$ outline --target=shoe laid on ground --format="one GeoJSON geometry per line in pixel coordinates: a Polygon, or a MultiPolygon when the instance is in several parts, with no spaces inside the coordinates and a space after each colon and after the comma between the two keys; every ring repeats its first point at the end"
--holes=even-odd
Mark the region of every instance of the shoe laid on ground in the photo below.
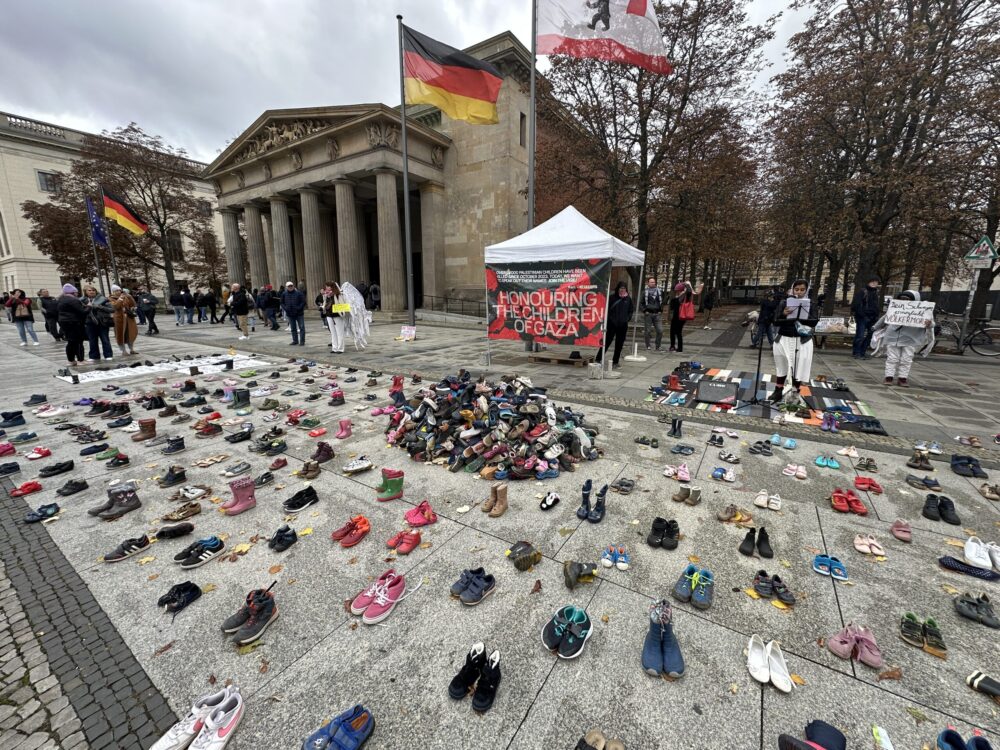
{"type": "Polygon", "coordinates": [[[120,453],[116,453],[114,457],[106,463],[107,468],[112,469],[119,469],[124,468],[130,465],[130,461],[127,455],[120,453]]]}
{"type": "Polygon", "coordinates": [[[103,558],[104,562],[111,563],[118,562],[132,556],[149,548],[150,544],[149,538],[145,535],[139,537],[125,540],[115,548],[112,552],[105,554],[103,558]]]}
{"type": "Polygon", "coordinates": [[[483,666],[486,662],[486,652],[484,643],[477,643],[472,646],[466,656],[464,665],[451,681],[448,688],[449,696],[455,700],[462,700],[473,691],[475,685],[479,678],[483,666]]]}
{"type": "Polygon", "coordinates": [[[69,461],[61,462],[43,467],[39,473],[39,478],[45,478],[54,476],[74,470],[74,462],[70,459],[69,461]]]}
{"type": "Polygon", "coordinates": [[[157,539],[166,539],[179,538],[187,535],[193,533],[195,526],[190,523],[178,523],[171,525],[165,526],[156,531],[154,535],[157,539]]]}
{"type": "Polygon", "coordinates": [[[183,437],[171,437],[167,439],[165,447],[160,450],[163,455],[171,455],[182,452],[186,449],[184,439],[183,437]]]}
{"type": "Polygon", "coordinates": [[[955,506],[953,501],[949,497],[943,496],[938,496],[938,509],[941,520],[951,525],[960,526],[961,522],[959,517],[955,511],[955,506]]]}
{"type": "Polygon", "coordinates": [[[89,486],[85,480],[75,480],[71,479],[64,484],[64,485],[55,491],[59,496],[67,497],[87,489],[89,486]]]}
{"type": "Polygon", "coordinates": [[[254,484],[255,488],[260,488],[274,481],[274,475],[269,471],[265,471],[254,479],[254,484]]]}
{"type": "Polygon", "coordinates": [[[169,523],[180,522],[199,514],[201,511],[201,507],[200,503],[194,502],[190,502],[183,505],[176,510],[162,516],[162,520],[169,523]]]}
{"type": "Polygon", "coordinates": [[[298,491],[290,498],[285,500],[282,507],[287,513],[297,513],[318,502],[319,500],[315,487],[310,486],[298,491]]]}
{"type": "MultiPolygon", "coordinates": [[[[406,593],[406,584],[405,577],[401,574],[396,574],[392,570],[392,575],[384,579],[380,577],[381,584],[371,595],[371,599],[363,611],[362,622],[367,625],[376,625],[389,617],[397,604],[402,600],[406,593]]],[[[355,611],[358,601],[357,596],[351,606],[351,611],[355,611]]],[[[364,592],[358,596],[362,596],[364,592]]]]}
{"type": "Polygon", "coordinates": [[[223,750],[230,740],[243,715],[244,707],[243,699],[239,692],[232,693],[220,706],[213,710],[205,720],[204,726],[187,750],[223,750]]]}
{"type": "Polygon", "coordinates": [[[186,570],[202,566],[222,554],[226,543],[217,536],[211,536],[194,543],[181,552],[174,556],[174,561],[180,564],[181,568],[186,570]]]}
{"type": "Polygon", "coordinates": [[[169,591],[158,599],[157,605],[164,608],[166,612],[176,614],[201,597],[202,591],[197,585],[190,581],[187,581],[170,587],[169,591]]]}
{"type": "Polygon", "coordinates": [[[561,659],[572,659],[578,657],[584,649],[586,642],[592,634],[593,630],[591,619],[585,610],[573,606],[569,606],[560,609],[542,629],[542,641],[545,646],[556,653],[561,659]]]}
{"type": "Polygon", "coordinates": [[[312,733],[302,744],[302,750],[339,750],[343,748],[354,750],[361,747],[367,740],[374,728],[374,721],[369,711],[363,705],[356,705],[333,719],[330,723],[312,733]]]}
{"type": "Polygon", "coordinates": [[[468,586],[463,590],[459,596],[460,601],[465,605],[470,606],[478,605],[485,598],[494,592],[496,585],[495,577],[489,574],[483,573],[482,574],[474,575],[468,586]]]}
{"type": "Polygon", "coordinates": [[[36,523],[48,520],[55,517],[60,511],[58,504],[53,503],[42,505],[37,509],[26,514],[25,519],[25,523],[36,523]]]}
{"type": "Polygon", "coordinates": [[[277,552],[282,552],[287,550],[298,541],[297,533],[289,525],[285,524],[278,528],[274,534],[268,542],[268,547],[277,552]]]}
{"type": "Polygon", "coordinates": [[[41,446],[37,446],[24,456],[30,461],[35,460],[51,456],[51,450],[41,446]]]}
{"type": "Polygon", "coordinates": [[[193,740],[201,734],[208,718],[215,710],[226,704],[233,695],[239,692],[239,688],[234,685],[225,687],[223,690],[201,696],[193,702],[191,710],[186,716],[171,727],[157,742],[153,744],[150,750],[186,750],[191,747],[193,740]]]}

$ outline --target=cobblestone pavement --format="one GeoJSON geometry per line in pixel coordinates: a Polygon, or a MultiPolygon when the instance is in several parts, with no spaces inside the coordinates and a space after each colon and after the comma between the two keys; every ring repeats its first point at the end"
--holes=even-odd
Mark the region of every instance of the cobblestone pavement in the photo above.
{"type": "MultiPolygon", "coordinates": [[[[993,631],[956,615],[952,592],[995,593],[995,587],[939,568],[937,557],[962,553],[952,545],[969,531],[1000,540],[1000,505],[981,498],[975,483],[939,469],[937,475],[963,518],[961,529],[920,518],[923,497],[905,486],[905,457],[873,442],[864,452],[877,459],[884,496],[858,491],[871,513],[865,518],[834,513],[827,499],[834,486],[853,486],[854,467],[820,471],[811,461],[840,445],[816,430],[802,431],[796,451],[765,458],[748,454],[747,445],[772,431],[766,423],[731,421],[743,434],[725,446],[743,457],[735,484],[710,479],[718,451],[705,446],[714,419],[687,413],[684,440],[696,450],[686,461],[705,498],[697,507],[669,500],[678,484],[661,476],[664,463],[678,463],[651,406],[619,386],[602,396],[592,381],[539,370],[534,381],[559,388],[557,400],[584,405],[588,421],[599,428],[606,456],[550,481],[510,483],[510,510],[499,519],[478,510],[488,488],[476,476],[413,463],[383,440],[384,419],[370,416],[366,392],[384,399],[386,380],[375,389],[344,383],[347,405],[329,408],[325,399],[307,404],[329,429],[350,417],[355,431],[313,483],[322,501],[288,521],[302,534],[287,553],[275,553],[263,543],[286,518],[279,502],[304,485],[290,470],[300,467],[316,445],[303,431],[289,430],[288,468],[257,495],[257,508],[237,517],[222,515],[209,501],[194,519],[196,538],[218,533],[236,553],[185,572],[170,561],[192,538],[159,541],[144,555],[109,566],[100,557],[124,539],[152,533],[172,504],[153,480],[171,462],[188,466],[189,482],[209,485],[222,498],[228,491],[218,465],[198,469],[194,460],[222,452],[251,462],[255,475],[271,462],[217,438],[187,441],[188,450],[171,460],[114,432],[110,440],[131,455],[132,465],[114,475],[138,481],[142,508],[113,523],[98,522],[84,511],[99,502],[111,475],[100,462],[78,456],[80,445],[31,416],[27,425],[54,456],[23,466],[5,487],[36,477],[40,465],[72,458],[91,490],[64,500],[53,493],[67,475],[42,480],[43,492],[0,503],[0,697],[0,750],[21,747],[147,748],[198,696],[229,679],[239,685],[247,711],[227,750],[296,748],[312,729],[358,701],[373,709],[377,729],[366,747],[568,749],[593,725],[623,739],[627,748],[773,750],[779,732],[800,733],[810,719],[823,718],[847,732],[850,747],[868,747],[876,721],[899,749],[932,746],[939,730],[951,723],[966,737],[976,728],[998,743],[1000,708],[964,684],[974,669],[1000,674],[1000,647],[993,631]],[[665,597],[689,561],[713,570],[717,580],[714,605],[705,611],[674,601],[674,627],[688,668],[677,683],[647,677],[639,663],[650,601],[665,597]],[[448,698],[445,687],[477,640],[501,651],[503,680],[494,708],[483,716],[448,698]],[[281,616],[252,650],[239,651],[220,633],[219,622],[237,608],[249,590],[273,583],[281,616]],[[344,603],[391,565],[408,577],[412,593],[384,623],[369,628],[345,611],[344,603]],[[588,608],[596,629],[580,659],[556,659],[538,644],[538,631],[557,608],[571,603],[588,608]],[[780,641],[790,668],[804,683],[787,696],[751,680],[742,653],[752,632],[780,641]],[[880,671],[834,657],[823,642],[850,622],[870,626],[887,661],[880,671]],[[775,558],[744,557],[736,551],[746,529],[718,523],[714,514],[730,502],[750,510],[769,531],[775,558]],[[584,479],[600,485],[626,475],[638,483],[631,496],[609,495],[608,515],[600,525],[578,520],[575,513],[584,479]],[[902,612],[939,621],[951,654],[946,662],[902,643],[896,635],[902,612]],[[633,561],[628,571],[602,569],[595,583],[566,588],[561,567],[568,561],[593,561],[610,544],[628,547],[633,561]],[[346,478],[339,468],[358,453],[380,466],[406,469],[405,497],[389,503],[373,502],[377,471],[346,478]],[[422,530],[423,544],[404,558],[385,548],[385,540],[403,527],[402,514],[426,498],[440,519],[422,530]],[[477,608],[461,606],[447,592],[462,569],[482,566],[497,577],[497,592],[477,608]],[[781,610],[744,593],[761,568],[780,573],[799,599],[793,610],[781,610]],[[205,593],[174,619],[156,608],[156,598],[187,578],[205,593]],[[655,516],[677,519],[683,535],[675,551],[649,548],[644,539],[655,516]],[[373,530],[358,546],[346,549],[330,541],[330,532],[362,512],[373,530]],[[853,585],[842,585],[810,571],[817,551],[845,559],[853,585]],[[544,558],[531,572],[517,572],[503,551],[522,538],[533,542],[544,558]],[[58,520],[45,525],[18,524],[27,509],[56,500],[63,506],[58,520]],[[883,562],[852,551],[857,533],[875,534],[888,550],[883,562]],[[756,509],[752,498],[762,487],[783,495],[781,511],[756,509]],[[912,545],[894,541],[887,528],[900,515],[915,527],[912,545]],[[805,482],[780,475],[787,460],[809,465],[805,482]],[[562,495],[561,505],[543,514],[537,503],[550,488],[562,495]],[[660,450],[636,445],[640,435],[660,435],[660,450]]],[[[0,326],[0,378],[9,385],[0,404],[5,411],[37,391],[61,402],[100,393],[100,385],[74,386],[50,378],[62,358],[55,344],[19,351],[11,329],[0,326]]],[[[139,339],[143,358],[226,351],[221,326],[176,338],[139,339]]],[[[122,371],[111,382],[133,391],[149,387],[151,378],[122,371]]],[[[429,353],[426,365],[407,360],[404,367],[436,377],[439,354],[429,353]]],[[[303,394],[310,388],[291,367],[280,375],[303,394]]],[[[157,420],[159,431],[192,436],[191,427],[157,420]]],[[[476,365],[459,358],[447,370],[476,365]]],[[[261,383],[270,382],[268,366],[257,374],[261,383]]]]}

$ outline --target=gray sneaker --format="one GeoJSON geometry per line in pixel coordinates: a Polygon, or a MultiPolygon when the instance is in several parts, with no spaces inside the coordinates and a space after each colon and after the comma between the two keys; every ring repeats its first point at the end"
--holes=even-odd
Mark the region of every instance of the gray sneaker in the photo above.
{"type": "Polygon", "coordinates": [[[268,592],[262,592],[247,602],[248,613],[246,621],[236,632],[234,640],[237,645],[245,645],[253,642],[260,638],[269,625],[277,618],[279,613],[272,594],[268,592]]]}

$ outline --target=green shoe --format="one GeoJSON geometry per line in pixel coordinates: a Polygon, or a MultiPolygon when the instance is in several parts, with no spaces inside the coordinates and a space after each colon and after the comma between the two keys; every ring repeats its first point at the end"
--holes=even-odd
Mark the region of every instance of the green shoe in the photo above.
{"type": "Polygon", "coordinates": [[[113,458],[118,455],[119,451],[116,447],[110,447],[109,449],[101,453],[97,454],[95,458],[98,460],[108,460],[113,458]]]}
{"type": "Polygon", "coordinates": [[[248,405],[243,407],[236,410],[236,416],[246,416],[252,413],[252,408],[248,405]]]}
{"type": "Polygon", "coordinates": [[[320,426],[321,422],[319,418],[314,417],[310,417],[301,420],[298,426],[305,429],[311,429],[320,426]]]}
{"type": "Polygon", "coordinates": [[[260,408],[267,410],[275,410],[279,407],[280,403],[276,400],[271,398],[266,398],[262,403],[260,408]]]}
{"type": "Polygon", "coordinates": [[[242,372],[238,373],[240,377],[244,378],[248,378],[253,377],[257,375],[257,371],[252,369],[246,370],[242,372]]]}
{"type": "Polygon", "coordinates": [[[397,478],[385,478],[382,487],[377,493],[377,500],[382,501],[387,501],[403,497],[403,489],[404,477],[397,478]]]}

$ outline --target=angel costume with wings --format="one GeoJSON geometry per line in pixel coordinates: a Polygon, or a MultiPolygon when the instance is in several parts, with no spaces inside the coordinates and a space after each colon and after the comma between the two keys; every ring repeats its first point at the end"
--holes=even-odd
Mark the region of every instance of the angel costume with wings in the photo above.
{"type": "Polygon", "coordinates": [[[372,317],[371,312],[366,309],[364,299],[359,290],[347,281],[340,285],[341,295],[350,306],[350,313],[346,314],[347,322],[347,327],[350,332],[357,350],[366,348],[372,317]]]}

